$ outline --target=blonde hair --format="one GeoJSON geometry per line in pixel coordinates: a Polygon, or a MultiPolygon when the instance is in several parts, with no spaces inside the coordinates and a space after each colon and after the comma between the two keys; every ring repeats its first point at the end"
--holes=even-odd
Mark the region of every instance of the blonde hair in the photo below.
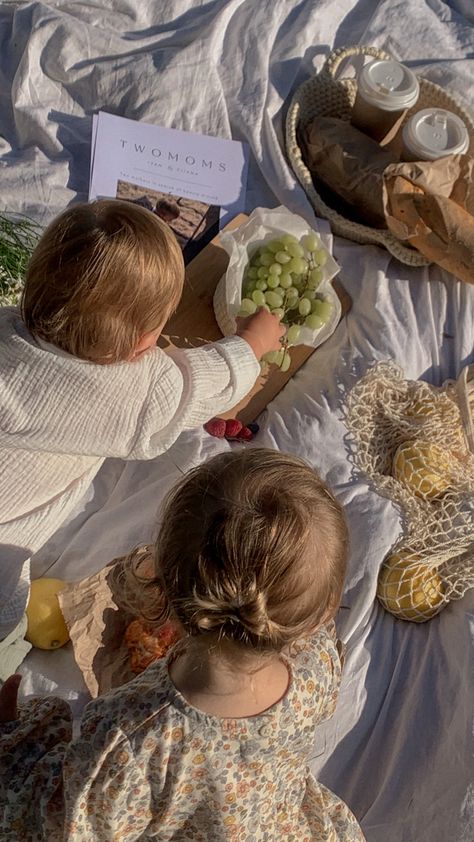
{"type": "Polygon", "coordinates": [[[133,203],[114,199],[103,199],[90,203],[78,204],[68,209],[50,224],[41,238],[29,262],[21,303],[22,317],[31,333],[82,359],[100,363],[112,363],[129,359],[143,336],[161,327],[176,308],[182,293],[184,278],[184,264],[181,250],[173,233],[165,223],[150,211],[133,203]]]}
{"type": "Polygon", "coordinates": [[[125,574],[128,596],[134,591],[146,619],[159,624],[169,619],[177,619],[187,635],[232,641],[259,650],[278,650],[326,622],[336,613],[342,592],[347,552],[347,532],[343,511],[316,472],[299,458],[267,449],[252,449],[220,454],[186,474],[167,496],[156,545],[151,552],[142,552],[125,574]],[[140,575],[141,564],[149,565],[152,558],[156,574],[151,579],[140,575]]]}

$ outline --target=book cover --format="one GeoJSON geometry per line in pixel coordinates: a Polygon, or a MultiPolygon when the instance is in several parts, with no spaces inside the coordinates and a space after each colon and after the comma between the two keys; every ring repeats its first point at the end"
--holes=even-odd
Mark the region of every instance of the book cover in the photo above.
{"type": "Polygon", "coordinates": [[[189,262],[216,234],[233,217],[244,210],[248,162],[248,146],[240,142],[151,125],[99,111],[93,118],[90,185],[89,198],[116,197],[143,205],[166,221],[174,232],[183,250],[185,261],[189,262]]]}

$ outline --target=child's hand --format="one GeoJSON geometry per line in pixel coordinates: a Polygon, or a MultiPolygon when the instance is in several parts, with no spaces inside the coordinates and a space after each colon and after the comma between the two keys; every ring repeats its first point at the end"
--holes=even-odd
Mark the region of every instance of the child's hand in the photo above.
{"type": "Polygon", "coordinates": [[[285,326],[281,324],[279,318],[269,312],[264,308],[260,308],[256,313],[247,317],[238,317],[236,334],[246,341],[250,346],[259,360],[268,352],[273,351],[280,350],[281,347],[280,340],[286,332],[285,326]]]}
{"type": "Polygon", "coordinates": [[[0,690],[0,723],[6,723],[15,720],[17,717],[17,701],[19,686],[23,677],[18,674],[14,674],[7,679],[0,690]]]}

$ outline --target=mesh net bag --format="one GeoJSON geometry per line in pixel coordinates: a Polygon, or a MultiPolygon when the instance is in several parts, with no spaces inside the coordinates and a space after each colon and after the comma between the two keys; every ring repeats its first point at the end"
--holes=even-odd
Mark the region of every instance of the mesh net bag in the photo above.
{"type": "Polygon", "coordinates": [[[474,452],[469,448],[472,425],[469,391],[466,387],[460,394],[459,384],[449,381],[440,388],[418,381],[405,380],[401,369],[391,363],[377,363],[352,389],[347,402],[346,423],[355,445],[352,456],[356,469],[367,475],[378,491],[391,499],[402,510],[403,536],[384,560],[380,571],[377,594],[382,605],[395,616],[416,622],[423,622],[438,613],[449,601],[462,598],[467,589],[474,586],[474,452]],[[466,397],[464,405],[459,395],[466,397]]]}

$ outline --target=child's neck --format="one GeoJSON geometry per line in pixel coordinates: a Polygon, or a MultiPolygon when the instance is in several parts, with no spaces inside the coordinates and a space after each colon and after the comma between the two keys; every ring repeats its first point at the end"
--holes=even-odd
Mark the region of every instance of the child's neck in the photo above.
{"type": "Polygon", "coordinates": [[[190,704],[210,715],[235,718],[254,716],[268,709],[285,695],[289,682],[289,675],[287,666],[277,653],[270,655],[241,658],[235,656],[235,652],[212,654],[201,649],[196,650],[192,645],[170,662],[169,672],[172,682],[190,704]]]}

